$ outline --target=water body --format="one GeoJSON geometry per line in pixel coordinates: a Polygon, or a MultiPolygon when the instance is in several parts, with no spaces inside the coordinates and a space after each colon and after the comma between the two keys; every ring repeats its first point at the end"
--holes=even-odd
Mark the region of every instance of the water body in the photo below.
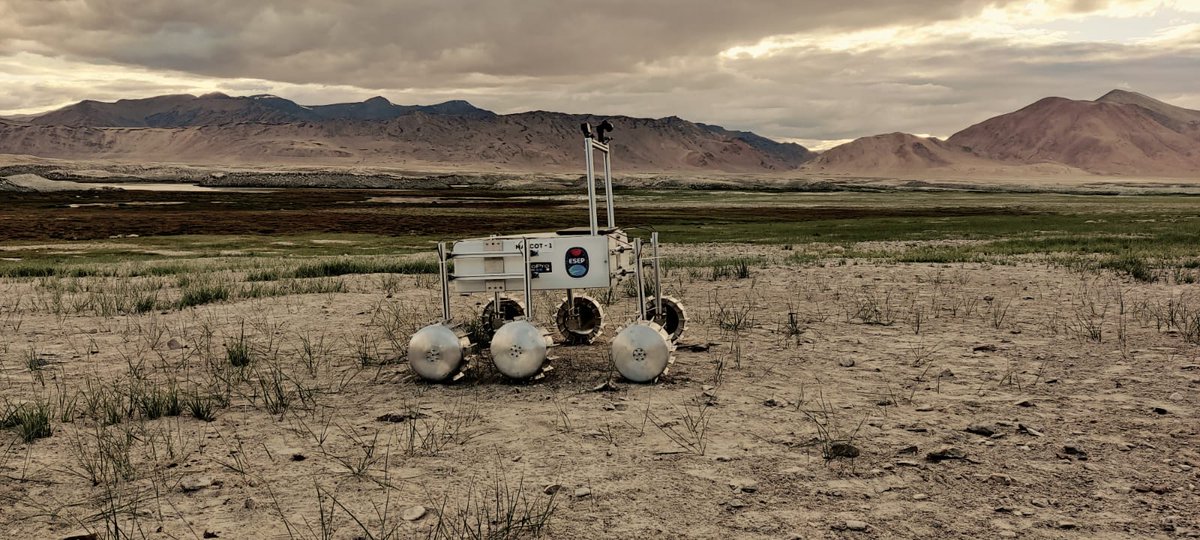
{"type": "Polygon", "coordinates": [[[216,187],[201,186],[196,184],[180,183],[154,183],[132,182],[103,183],[87,182],[91,186],[117,188],[132,191],[188,192],[232,192],[255,193],[268,193],[278,190],[269,188],[216,187]]]}

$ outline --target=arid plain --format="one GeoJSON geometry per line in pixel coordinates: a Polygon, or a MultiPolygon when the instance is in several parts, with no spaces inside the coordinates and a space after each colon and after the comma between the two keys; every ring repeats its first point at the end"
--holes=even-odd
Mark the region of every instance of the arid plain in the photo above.
{"type": "MultiPolygon", "coordinates": [[[[576,225],[586,210],[572,192],[456,191],[81,192],[8,194],[0,259],[0,412],[6,429],[0,433],[0,535],[16,538],[422,538],[616,537],[709,538],[995,537],[1050,538],[1169,538],[1200,535],[1196,417],[1200,335],[1195,204],[1190,195],[1102,195],[900,191],[799,193],[624,190],[618,198],[621,220],[659,230],[666,242],[666,291],[686,304],[690,320],[669,373],[650,385],[623,382],[609,362],[607,340],[635,316],[631,288],[591,292],[606,305],[607,330],[596,346],[554,348],[551,372],[533,382],[509,382],[480,354],[460,382],[433,385],[416,379],[402,358],[409,334],[438,317],[433,240],[576,225]]],[[[538,296],[538,319],[550,328],[559,297],[538,296]]],[[[479,298],[454,298],[456,314],[477,313],[479,298]]]]}

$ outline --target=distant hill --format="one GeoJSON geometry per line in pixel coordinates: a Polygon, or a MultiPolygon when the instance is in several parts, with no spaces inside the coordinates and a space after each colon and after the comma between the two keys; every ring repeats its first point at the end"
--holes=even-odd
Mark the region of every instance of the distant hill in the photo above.
{"type": "Polygon", "coordinates": [[[821,154],[806,166],[812,170],[827,170],[845,172],[873,173],[883,171],[910,171],[944,167],[951,167],[982,160],[962,148],[955,147],[935,138],[927,138],[905,133],[892,133],[860,138],[833,148],[821,154]]]}
{"type": "Polygon", "coordinates": [[[880,176],[938,174],[1093,174],[1135,176],[1200,177],[1200,112],[1174,106],[1134,92],[1115,90],[1094,101],[1071,100],[1057,97],[1045,98],[1017,111],[991,118],[961,131],[944,141],[899,133],[860,138],[826,151],[803,167],[809,171],[880,176]]]}
{"type": "Polygon", "coordinates": [[[655,119],[567,114],[541,111],[499,115],[459,100],[425,106],[397,105],[380,96],[359,103],[307,106],[271,95],[232,97],[222,94],[174,95],[107,103],[86,101],[19,122],[0,123],[0,152],[72,159],[110,159],[204,163],[275,163],[420,166],[433,165],[491,170],[500,169],[535,171],[578,170],[581,164],[580,123],[610,120],[618,127],[613,139],[614,160],[619,170],[642,171],[705,170],[746,173],[793,170],[815,155],[801,145],[777,142],[755,134],[695,123],[675,117],[655,119]]]}
{"type": "Polygon", "coordinates": [[[999,161],[1021,163],[1058,163],[1101,174],[1183,176],[1200,176],[1200,112],[1176,107],[1133,92],[1114,91],[1095,101],[1084,101],[1053,97],[1040,100],[1022,109],[981,122],[950,137],[948,143],[968,148],[977,155],[999,161]]]}

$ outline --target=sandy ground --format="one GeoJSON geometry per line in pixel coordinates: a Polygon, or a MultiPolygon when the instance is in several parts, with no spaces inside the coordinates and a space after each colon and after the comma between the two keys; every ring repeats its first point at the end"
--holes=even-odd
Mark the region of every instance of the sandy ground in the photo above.
{"type": "MultiPolygon", "coordinates": [[[[33,281],[0,282],[0,395],[18,401],[99,380],[129,381],[131,369],[193,387],[205,380],[206,348],[224,362],[224,345],[244,331],[256,351],[315,392],[280,414],[268,413],[257,393],[243,388],[211,424],[188,417],[129,421],[106,429],[132,431],[134,475],[114,488],[94,485],[78,472],[98,429],[86,418],[54,423],[54,435],[26,445],[8,431],[0,432],[0,537],[59,538],[104,528],[105,499],[118,494],[122,533],[149,538],[319,538],[322,511],[333,514],[334,538],[364,537],[359,518],[375,537],[416,538],[429,536],[440,509],[449,517],[477,514],[461,510],[471,494],[491,493],[497,481],[522,488],[530,504],[555,504],[544,535],[551,538],[1168,538],[1200,536],[1200,448],[1198,347],[1156,322],[1170,299],[1194,303],[1186,286],[1137,284],[1045,266],[907,265],[829,261],[819,266],[754,268],[752,278],[712,280],[679,268],[668,276],[669,292],[683,299],[692,318],[670,373],[655,384],[631,384],[617,379],[607,360],[607,340],[632,316],[633,304],[624,296],[606,311],[611,325],[597,346],[554,349],[553,371],[534,382],[506,382],[480,357],[464,379],[448,386],[419,382],[404,363],[360,363],[355,352],[372,345],[381,360],[397,356],[380,331],[390,316],[410,331],[434,317],[436,285],[427,277],[399,277],[401,286],[389,297],[379,276],[348,277],[349,292],[221,304],[138,316],[101,317],[44,313],[33,281]],[[303,335],[330,348],[311,374],[302,366],[303,335]],[[25,365],[30,350],[46,365],[36,374],[25,365]]],[[[541,295],[538,318],[548,324],[553,297],[541,295]]],[[[455,312],[470,315],[478,304],[456,297],[455,312]]],[[[700,248],[725,255],[765,248],[700,248]]]]}

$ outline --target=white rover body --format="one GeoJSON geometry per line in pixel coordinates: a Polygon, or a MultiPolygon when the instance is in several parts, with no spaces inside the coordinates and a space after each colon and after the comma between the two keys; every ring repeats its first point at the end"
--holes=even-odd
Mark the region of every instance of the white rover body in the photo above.
{"type": "Polygon", "coordinates": [[[458,240],[448,251],[445,242],[438,245],[443,311],[441,320],[418,331],[409,342],[408,359],[413,370],[425,380],[442,381],[460,378],[474,347],[466,327],[453,319],[450,308],[451,289],[460,294],[492,294],[492,298],[482,312],[482,340],[490,340],[490,356],[500,372],[514,379],[532,378],[543,372],[548,348],[555,344],[549,333],[531,322],[532,290],[564,290],[565,296],[555,320],[564,345],[591,345],[602,332],[604,313],[599,301],[574,292],[578,289],[612,288],[623,278],[632,276],[637,287],[639,316],[611,341],[612,360],[623,377],[636,382],[652,381],[664,372],[671,362],[676,342],[685,329],[686,315],[679,301],[661,295],[657,232],[651,235],[654,296],[648,302],[644,294],[642,240],[630,241],[625,231],[615,225],[608,132],[613,126],[605,120],[594,134],[589,124],[583,124],[590,226],[552,232],[458,240]],[[595,154],[602,153],[607,216],[606,228],[600,228],[596,189],[595,154]],[[519,291],[523,294],[525,304],[504,294],[519,291]]]}

